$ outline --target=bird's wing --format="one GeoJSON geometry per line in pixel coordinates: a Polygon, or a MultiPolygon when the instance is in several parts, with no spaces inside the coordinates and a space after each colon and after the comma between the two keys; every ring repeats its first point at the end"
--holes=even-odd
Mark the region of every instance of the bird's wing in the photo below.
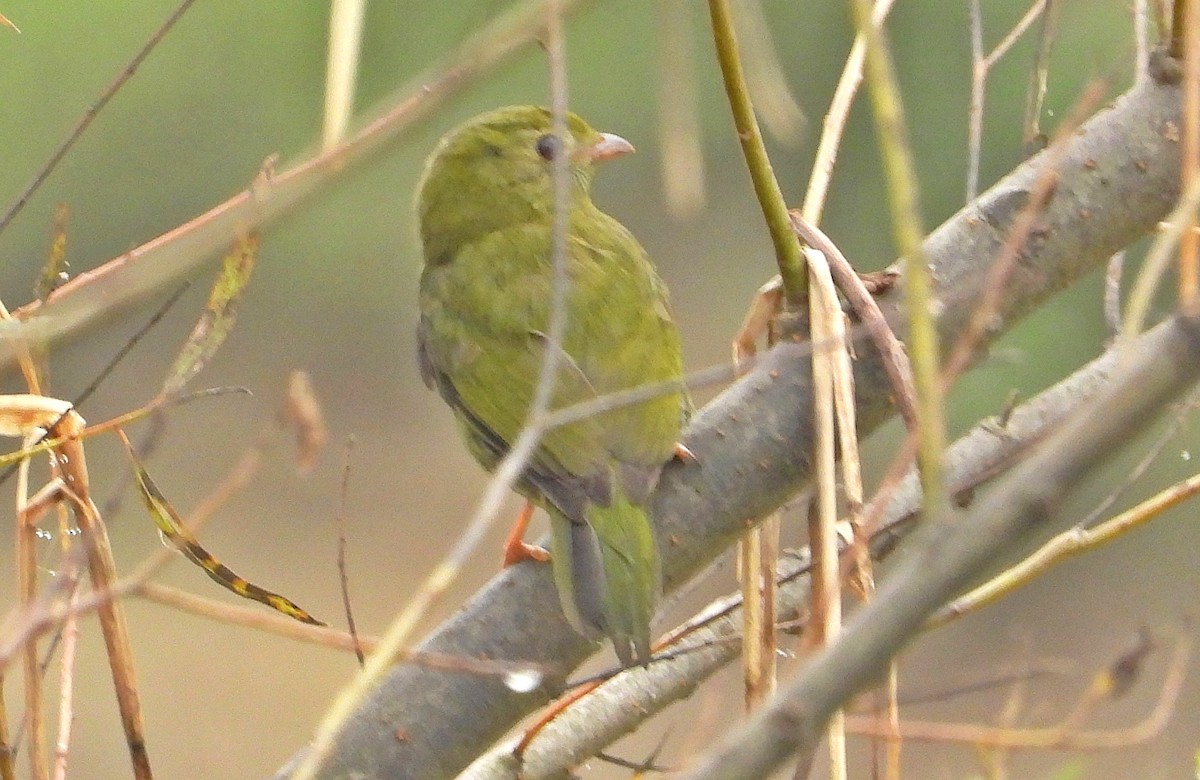
{"type": "MultiPolygon", "coordinates": [[[[490,234],[459,249],[446,263],[426,266],[421,279],[421,318],[418,328],[418,356],[424,378],[455,411],[474,455],[490,470],[505,455],[525,424],[546,349],[551,287],[546,258],[549,249],[548,230],[534,225],[523,225],[490,234]]],[[[554,502],[568,517],[581,518],[585,501],[605,502],[610,491],[606,471],[596,468],[606,458],[594,420],[545,432],[523,476],[532,488],[554,502]]],[[[595,392],[569,355],[563,355],[551,405],[559,407],[595,396],[595,392]]]]}
{"type": "MultiPolygon", "coordinates": [[[[670,313],[666,290],[640,244],[619,222],[598,211],[572,232],[574,297],[572,313],[576,315],[564,343],[595,391],[601,395],[682,377],[682,359],[678,335],[670,313]]],[[[598,418],[606,452],[622,465],[657,467],[669,459],[680,432],[686,400],[681,390],[612,411],[598,418]]]]}
{"type": "MultiPolygon", "coordinates": [[[[424,377],[456,411],[476,456],[491,468],[503,456],[524,425],[547,348],[551,294],[548,227],[525,225],[493,233],[463,248],[448,262],[427,267],[422,277],[421,322],[418,328],[419,356],[424,377]]],[[[560,408],[610,392],[680,375],[678,340],[666,310],[663,289],[636,241],[614,220],[606,218],[601,230],[572,230],[569,243],[570,313],[551,408],[560,408]]],[[[621,482],[652,484],[659,465],[668,459],[680,425],[681,395],[668,395],[636,406],[624,408],[545,432],[525,478],[571,517],[578,518],[579,500],[607,505],[615,466],[621,482]]]]}

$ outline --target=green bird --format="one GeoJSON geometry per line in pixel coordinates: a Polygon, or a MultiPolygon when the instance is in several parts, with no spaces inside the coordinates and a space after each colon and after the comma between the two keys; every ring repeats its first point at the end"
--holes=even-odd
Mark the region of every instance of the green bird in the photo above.
{"type": "MultiPolygon", "coordinates": [[[[576,115],[568,115],[566,137],[553,135],[551,112],[538,106],[500,108],[472,119],[445,136],[428,159],[416,200],[424,262],[420,285],[418,356],[423,379],[451,406],[471,453],[487,470],[494,470],[526,424],[539,373],[547,354],[553,279],[554,159],[565,154],[570,175],[566,259],[570,283],[565,334],[550,407],[555,409],[645,384],[682,377],[681,349],[664,288],[641,245],[623,225],[594,206],[589,193],[596,163],[634,151],[621,137],[595,131],[576,115]]],[[[546,431],[518,481],[517,490],[549,513],[552,527],[551,563],[563,611],[576,630],[592,639],[607,635],[625,667],[650,658],[650,625],[661,590],[661,568],[652,525],[644,507],[665,463],[672,459],[689,404],[682,390],[546,431]]]]}

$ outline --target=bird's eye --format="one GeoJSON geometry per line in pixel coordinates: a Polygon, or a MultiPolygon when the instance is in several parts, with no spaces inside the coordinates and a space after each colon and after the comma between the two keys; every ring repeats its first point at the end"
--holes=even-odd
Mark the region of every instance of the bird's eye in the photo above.
{"type": "Polygon", "coordinates": [[[554,159],[559,153],[562,145],[560,139],[556,136],[552,134],[545,134],[538,138],[535,147],[538,154],[545,160],[550,161],[554,159]]]}

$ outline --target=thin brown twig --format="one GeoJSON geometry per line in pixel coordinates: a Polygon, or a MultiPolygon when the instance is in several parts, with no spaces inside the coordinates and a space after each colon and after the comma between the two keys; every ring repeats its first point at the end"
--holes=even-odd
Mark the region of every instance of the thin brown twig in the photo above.
{"type": "Polygon", "coordinates": [[[990,68],[1011,49],[1011,48],[1038,18],[1045,12],[1048,0],[1034,0],[1030,7],[1022,17],[1005,36],[988,54],[984,60],[985,67],[990,68]]]}
{"type": "MultiPolygon", "coordinates": [[[[801,211],[805,219],[812,225],[819,224],[846,122],[862,78],[863,63],[865,56],[865,39],[861,33],[856,36],[846,61],[824,120],[819,142],[801,211]]],[[[743,364],[756,354],[756,341],[764,333],[770,333],[775,319],[783,304],[782,277],[777,274],[757,291],[732,343],[734,360],[740,371],[747,370],[743,364]]],[[[877,0],[872,13],[872,24],[882,25],[895,0],[877,0]]]]}
{"type": "Polygon", "coordinates": [[[1155,442],[1152,443],[1142,458],[1129,472],[1077,525],[1088,529],[1096,524],[1118,499],[1138,481],[1158,458],[1166,447],[1180,432],[1189,415],[1200,403],[1200,389],[1179,404],[1175,414],[1155,442]]]}
{"type": "Polygon", "coordinates": [[[802,241],[825,255],[835,282],[866,330],[880,354],[895,396],[899,413],[910,431],[915,430],[916,422],[915,393],[913,388],[912,371],[904,346],[889,326],[873,296],[853,267],[836,245],[817,227],[804,219],[798,211],[792,210],[789,215],[793,229],[802,241]]]}
{"type": "Polygon", "coordinates": [[[733,5],[733,19],[741,36],[755,44],[746,48],[745,65],[748,88],[753,99],[756,114],[761,117],[766,130],[781,142],[793,145],[799,142],[805,121],[804,114],[792,92],[780,63],[774,32],[764,13],[761,0],[743,1],[733,5]]]}
{"type": "MultiPolygon", "coordinates": [[[[49,771],[46,753],[46,731],[42,674],[38,657],[37,641],[31,641],[23,647],[22,661],[25,717],[24,722],[29,728],[29,769],[32,780],[47,780],[49,771]]],[[[29,460],[25,458],[15,465],[18,472],[17,500],[16,561],[18,596],[22,608],[28,608],[38,597],[37,536],[36,520],[27,501],[29,460]]],[[[40,395],[39,375],[28,345],[19,342],[15,346],[18,363],[31,395],[40,395]]],[[[7,308],[0,301],[0,318],[7,324],[13,320],[7,308]]],[[[24,438],[25,445],[33,442],[37,435],[28,432],[24,438]]]]}
{"type": "MultiPolygon", "coordinates": [[[[74,719],[74,675],[77,652],[79,630],[77,617],[73,615],[67,618],[63,626],[62,635],[61,663],[58,732],[55,747],[54,780],[66,780],[72,726],[74,719]]],[[[72,596],[72,603],[78,598],[77,590],[72,596]]]]}
{"type": "MultiPolygon", "coordinates": [[[[969,364],[976,346],[984,336],[1000,304],[1005,283],[1016,263],[1021,249],[1031,235],[1057,184],[1059,168],[1068,143],[1081,122],[1088,108],[1094,106],[1102,93],[1100,82],[1093,82],[1083,94],[1068,119],[1060,125],[1046,153],[1046,164],[1032,186],[1028,201],[1015,218],[1003,243],[989,269],[982,296],[973,311],[969,323],[954,346],[942,369],[942,387],[948,389],[969,364]]],[[[880,517],[916,454],[917,438],[910,433],[898,449],[866,509],[865,525],[867,533],[873,533],[880,517]]]]}
{"type": "MultiPolygon", "coordinates": [[[[333,739],[334,722],[347,717],[352,700],[364,695],[372,683],[390,667],[389,658],[399,652],[419,620],[445,592],[457,576],[469,554],[478,544],[497,513],[500,505],[520,475],[547,427],[543,420],[563,350],[547,349],[536,386],[529,415],[518,437],[494,471],[483,497],[453,547],[424,580],[418,592],[394,621],[385,635],[380,653],[342,693],[326,716],[317,735],[318,749],[312,751],[297,771],[298,780],[313,772],[322,750],[329,748],[325,741],[333,739]]],[[[565,320],[565,285],[570,281],[565,273],[559,273],[557,269],[566,264],[556,260],[551,311],[547,340],[551,344],[561,343],[565,320]]],[[[545,23],[551,42],[549,46],[553,72],[554,53],[555,25],[562,25],[558,15],[567,13],[570,0],[551,0],[555,4],[545,23]]],[[[555,174],[555,203],[565,203],[565,178],[555,174]],[[560,189],[564,192],[564,198],[557,197],[560,189]]],[[[563,132],[565,121],[555,120],[559,135],[563,132]]],[[[565,117],[565,92],[560,111],[552,112],[565,117]]],[[[556,215],[567,216],[565,208],[555,208],[556,215]]],[[[554,166],[565,165],[566,157],[559,157],[554,166]]],[[[561,255],[555,239],[555,257],[561,255]]],[[[556,225],[554,232],[556,236],[561,232],[556,225]]],[[[562,245],[565,249],[565,232],[562,245]]]]}
{"type": "MultiPolygon", "coordinates": [[[[79,546],[68,543],[73,538],[69,527],[68,515],[60,498],[59,481],[55,479],[41,489],[34,500],[43,503],[38,512],[38,517],[52,506],[56,509],[59,516],[60,537],[64,542],[63,546],[65,554],[55,566],[53,579],[43,588],[40,597],[43,601],[46,597],[70,600],[76,596],[80,583],[79,558],[75,553],[79,546]]],[[[44,679],[58,650],[62,635],[61,623],[58,632],[54,635],[43,653],[38,673],[44,679]]],[[[13,737],[13,744],[17,746],[21,743],[26,722],[24,717],[18,724],[13,737]]],[[[40,522],[40,519],[30,518],[30,522],[40,522]]]]}
{"type": "Polygon", "coordinates": [[[1177,255],[1174,251],[1179,241],[1192,214],[1200,205],[1200,176],[1180,195],[1174,208],[1164,223],[1160,223],[1160,230],[1144,256],[1136,278],[1131,286],[1117,344],[1118,349],[1125,349],[1122,345],[1130,343],[1141,330],[1150,311],[1154,296],[1162,278],[1169,269],[1171,259],[1177,255]]]}
{"type": "Polygon", "coordinates": [[[102,94],[100,98],[86,111],[68,136],[51,156],[27,187],[0,220],[0,234],[4,231],[79,139],[99,113],[134,74],[143,62],[196,0],[183,0],[152,35],[129,63],[102,94]]]}
{"type": "MultiPolygon", "coordinates": [[[[552,164],[554,207],[552,221],[552,258],[553,274],[547,340],[551,347],[545,350],[526,421],[520,434],[494,472],[484,496],[470,522],[452,549],[424,580],[416,594],[390,625],[377,649],[360,672],[338,695],[323,717],[308,751],[293,772],[294,780],[308,780],[315,777],[355,707],[390,669],[397,654],[401,653],[417,623],[446,591],[457,576],[468,552],[476,545],[493,518],[500,502],[532,456],[545,428],[541,421],[550,402],[563,351],[552,347],[562,344],[567,322],[567,297],[570,281],[566,266],[569,180],[566,155],[556,155],[552,164]]],[[[560,137],[566,136],[567,90],[563,21],[568,0],[545,0],[546,47],[550,69],[552,132],[560,137]]]]}
{"type": "MultiPolygon", "coordinates": [[[[1072,731],[1061,726],[1020,729],[948,723],[931,723],[908,720],[899,725],[903,739],[919,741],[962,744],[968,746],[986,745],[993,748],[1055,750],[1112,750],[1146,742],[1158,735],[1167,724],[1173,712],[1187,674],[1192,644],[1190,639],[1182,636],[1177,644],[1155,705],[1143,720],[1129,727],[1109,729],[1072,731]]],[[[880,736],[878,722],[873,716],[849,716],[846,726],[858,734],[880,736]]]]}
{"type": "Polygon", "coordinates": [[[1121,282],[1123,274],[1126,251],[1122,250],[1111,256],[1106,266],[1104,281],[1103,304],[1104,320],[1108,330],[1109,342],[1112,343],[1120,333],[1121,325],[1121,282]]]}
{"type": "MultiPolygon", "coordinates": [[[[127,355],[144,337],[152,328],[156,326],[190,286],[190,281],[184,283],[161,304],[151,316],[122,346],[79,394],[72,400],[68,411],[75,409],[87,401],[127,355]]],[[[0,475],[0,484],[6,481],[11,475],[16,466],[11,466],[0,475]]],[[[57,425],[68,412],[66,410],[47,430],[57,425]]],[[[43,442],[48,434],[44,434],[34,440],[34,444],[43,442]]],[[[36,392],[31,386],[30,393],[36,392]]]]}
{"type": "Polygon", "coordinates": [[[1040,16],[1045,10],[1048,0],[1035,0],[1023,16],[994,48],[985,55],[983,49],[982,15],[979,0],[972,0],[969,6],[972,47],[972,69],[970,105],[968,117],[968,166],[966,196],[968,203],[977,196],[982,142],[982,126],[987,78],[992,68],[1040,16]]]}
{"type": "MultiPolygon", "coordinates": [[[[862,79],[863,64],[865,56],[865,37],[858,32],[847,58],[823,123],[822,131],[802,209],[803,216],[812,225],[819,224],[834,166],[848,116],[862,79]]],[[[894,0],[876,0],[870,22],[877,26],[882,25],[894,4],[894,0]]]]}
{"type": "Polygon", "coordinates": [[[1170,57],[1181,61],[1184,57],[1186,44],[1188,7],[1191,3],[1187,0],[1178,0],[1171,4],[1171,17],[1169,51],[1170,57]]]}
{"type": "Polygon", "coordinates": [[[1035,579],[1062,561],[1095,549],[1151,521],[1169,509],[1200,494],[1200,474],[1171,486],[1134,507],[1092,527],[1085,527],[1078,524],[1056,535],[1018,563],[973,590],[954,599],[930,618],[929,625],[939,625],[979,609],[996,601],[1035,579]]]}
{"type": "MultiPolygon", "coordinates": [[[[128,578],[118,585],[121,594],[136,596],[179,611],[226,625],[248,628],[286,638],[340,650],[355,651],[357,641],[346,632],[336,628],[301,623],[291,618],[258,607],[227,603],[150,581],[132,581],[128,578]]],[[[357,646],[370,653],[378,643],[378,637],[364,635],[359,637],[357,646]]]]}
{"type": "MultiPolygon", "coordinates": [[[[50,607],[27,621],[28,625],[41,626],[57,625],[69,617],[95,610],[102,603],[117,597],[134,596],[226,625],[245,627],[313,645],[347,651],[354,651],[354,640],[348,633],[334,628],[305,624],[258,607],[229,604],[160,584],[141,580],[131,575],[121,579],[112,591],[105,592],[93,591],[82,596],[74,603],[50,607]]],[[[491,676],[531,671],[531,665],[525,662],[500,662],[418,651],[401,653],[400,660],[438,669],[491,676]]],[[[360,644],[367,653],[372,652],[380,640],[374,635],[359,635],[360,644]]],[[[169,551],[169,558],[175,558],[173,551],[169,551]]]]}
{"type": "Polygon", "coordinates": [[[764,680],[762,644],[760,640],[764,619],[764,599],[762,575],[762,535],[759,528],[749,528],[739,540],[736,548],[737,562],[737,577],[742,595],[743,612],[742,649],[742,673],[743,701],[746,712],[751,711],[768,696],[774,685],[774,680],[764,680]]]}
{"type": "Polygon", "coordinates": [[[1074,133],[1104,96],[1107,86],[1106,82],[1093,80],[1089,84],[1066,120],[1059,127],[1045,157],[1045,165],[1029,194],[1028,201],[1016,217],[997,256],[989,268],[982,296],[974,310],[968,325],[956,342],[943,368],[942,385],[947,388],[964,371],[971,361],[976,347],[986,334],[1001,303],[1008,279],[1016,266],[1021,250],[1036,228],[1039,217],[1053,196],[1057,186],[1059,169],[1074,133]]]}
{"type": "MultiPolygon", "coordinates": [[[[993,427],[985,421],[974,433],[993,437],[999,451],[984,460],[969,466],[955,457],[949,458],[956,471],[965,468],[949,487],[959,492],[990,477],[995,473],[994,464],[998,458],[1009,464],[1019,459],[1018,455],[1004,455],[1005,451],[1017,448],[1022,451],[1043,438],[1047,431],[1055,428],[1064,411],[1054,411],[1061,402],[1045,405],[1040,397],[1026,409],[1014,414],[1011,432],[999,433],[989,430],[993,427]]],[[[705,609],[686,626],[671,632],[656,648],[654,663],[687,655],[694,651],[714,647],[715,641],[702,642],[704,646],[682,650],[659,650],[658,647],[673,647],[677,641],[713,619],[725,616],[741,602],[741,597],[735,595],[705,609]]],[[[887,545],[887,539],[901,524],[909,524],[912,513],[919,503],[919,497],[914,496],[904,501],[909,508],[894,508],[887,526],[877,532],[876,554],[884,554],[895,545],[887,545]]],[[[1089,383],[1093,390],[1106,382],[1107,370],[1091,370],[1092,380],[1081,384],[1074,377],[1063,382],[1074,389],[1051,391],[1077,398],[1090,396],[1089,383]]],[[[804,552],[790,556],[794,562],[790,567],[788,579],[809,572],[804,552]]],[[[782,632],[804,627],[793,621],[784,621],[778,627],[782,632]]],[[[964,447],[977,448],[972,436],[954,445],[956,449],[964,447]]],[[[652,698],[660,697],[663,693],[655,680],[652,698]]],[[[740,640],[736,634],[718,643],[733,644],[740,640]]],[[[1114,355],[1101,360],[1111,366],[1115,361],[1114,355]]],[[[646,682],[631,682],[633,687],[641,688],[646,682]]],[[[886,733],[886,727],[880,726],[880,733],[886,733]]],[[[613,700],[624,700],[615,695],[613,700]]],[[[988,685],[999,684],[992,680],[988,685]]]]}
{"type": "Polygon", "coordinates": [[[903,742],[900,732],[899,667],[899,661],[894,659],[889,665],[886,684],[886,706],[885,711],[879,721],[883,731],[883,739],[885,746],[885,777],[889,780],[900,780],[900,759],[903,742]]]}
{"type": "Polygon", "coordinates": [[[349,578],[346,560],[346,514],[349,496],[349,487],[352,468],[352,456],[356,441],[355,436],[349,436],[344,444],[344,463],[340,494],[340,501],[335,520],[337,529],[337,567],[339,575],[339,583],[347,625],[347,629],[353,642],[354,652],[360,666],[365,664],[364,650],[360,643],[353,612],[352,603],[349,591],[349,578]]]}
{"type": "MultiPolygon", "coordinates": [[[[1181,190],[1186,191],[1200,176],[1200,3],[1193,0],[1176,0],[1177,14],[1183,22],[1183,133],[1181,141],[1181,190]]],[[[1194,229],[1196,222],[1195,214],[1190,212],[1179,242],[1178,299],[1180,307],[1187,311],[1193,311],[1200,307],[1200,238],[1194,229]]]]}
{"type": "MultiPolygon", "coordinates": [[[[46,780],[49,771],[45,753],[45,725],[43,707],[42,679],[36,641],[32,639],[22,645],[22,669],[24,688],[24,721],[28,729],[28,748],[30,777],[34,780],[46,780]]],[[[38,596],[36,539],[37,535],[36,520],[28,505],[18,505],[17,552],[17,573],[20,607],[29,610],[36,602],[38,596]]],[[[23,460],[18,473],[18,496],[23,498],[27,493],[28,481],[28,460],[23,460]]]]}
{"type": "MultiPolygon", "coordinates": [[[[356,649],[356,640],[346,632],[331,627],[304,624],[285,616],[256,607],[225,603],[153,582],[144,582],[132,588],[129,594],[199,617],[226,625],[238,626],[317,646],[352,652],[356,649]]],[[[395,660],[415,664],[432,669],[495,677],[520,673],[546,673],[528,662],[491,660],[429,652],[405,650],[395,660]]],[[[374,652],[380,641],[379,637],[367,634],[357,636],[357,644],[367,653],[374,652]]]]}
{"type": "MultiPolygon", "coordinates": [[[[271,177],[263,186],[249,187],[181,225],[73,279],[54,291],[44,303],[33,301],[13,313],[26,324],[30,337],[50,342],[188,272],[241,233],[254,229],[293,209],[306,198],[378,150],[502,60],[535,41],[544,27],[543,0],[523,0],[496,18],[479,33],[466,40],[438,66],[419,75],[386,110],[337,147],[305,159],[271,177]],[[33,314],[45,315],[31,321],[33,314]]],[[[12,350],[7,340],[0,340],[0,365],[12,359],[12,350]]],[[[587,0],[562,0],[565,12],[580,8],[587,0]]]]}
{"type": "Polygon", "coordinates": [[[13,763],[15,748],[9,730],[9,723],[7,703],[4,693],[5,676],[0,670],[0,780],[16,780],[16,775],[13,763]]]}
{"type": "MultiPolygon", "coordinates": [[[[119,580],[110,588],[98,588],[78,601],[72,611],[53,606],[56,598],[54,594],[42,594],[41,602],[25,608],[23,612],[9,618],[3,642],[0,642],[0,670],[4,667],[15,648],[72,614],[98,609],[105,602],[132,592],[140,585],[146,582],[177,557],[177,550],[164,547],[147,558],[129,575],[119,580]]],[[[269,433],[269,428],[254,445],[250,446],[220,484],[192,511],[185,525],[192,534],[198,533],[219,507],[225,504],[235,493],[246,485],[257,471],[269,433]]],[[[66,441],[65,437],[43,443],[58,447],[66,441]]]]}
{"type": "Polygon", "coordinates": [[[982,123],[983,119],[987,70],[984,58],[982,34],[982,13],[979,0],[968,0],[972,63],[971,88],[968,113],[968,140],[967,151],[968,165],[965,201],[969,202],[977,196],[982,142],[982,123]]]}
{"type": "Polygon", "coordinates": [[[572,705],[600,687],[610,676],[606,674],[584,682],[565,695],[561,697],[543,712],[533,724],[525,730],[511,751],[514,758],[520,763],[524,761],[524,756],[535,737],[572,705]]]}
{"type": "Polygon", "coordinates": [[[331,6],[330,15],[324,109],[321,145],[326,150],[332,148],[344,137],[353,109],[366,2],[362,0],[334,0],[331,6]]]}
{"type": "Polygon", "coordinates": [[[703,205],[705,198],[705,162],[700,139],[694,56],[687,1],[683,0],[657,0],[659,31],[658,40],[658,98],[656,102],[663,187],[668,208],[676,216],[688,216],[697,212],[703,205]]]}
{"type": "MultiPolygon", "coordinates": [[[[522,734],[511,750],[511,754],[518,762],[522,762],[535,738],[577,702],[583,699],[605,683],[613,679],[624,670],[604,670],[595,675],[571,682],[568,686],[569,692],[554,702],[522,734]]],[[[723,611],[706,613],[701,620],[693,620],[682,626],[677,627],[652,646],[652,664],[670,660],[711,647],[716,642],[706,642],[698,645],[681,648],[676,646],[693,631],[702,629],[709,621],[728,613],[740,606],[744,609],[746,589],[742,589],[734,597],[727,599],[729,603],[723,611]]],[[[744,640],[741,635],[724,637],[726,643],[740,643],[744,640]]]]}
{"type": "Polygon", "coordinates": [[[865,69],[886,179],[892,230],[897,246],[904,260],[903,273],[905,286],[904,307],[908,322],[908,336],[917,406],[917,458],[928,518],[934,519],[944,510],[941,469],[946,437],[941,385],[938,376],[941,354],[937,329],[934,322],[932,279],[924,254],[919,190],[895,68],[884,31],[872,24],[869,0],[850,0],[855,25],[866,42],[865,69]]]}
{"type": "MultiPolygon", "coordinates": [[[[149,760],[132,652],[123,606],[118,600],[107,600],[99,605],[97,610],[108,655],[118,706],[135,777],[139,780],[150,780],[153,775],[149,760]]],[[[82,446],[79,441],[68,437],[55,457],[55,467],[63,481],[62,492],[71,504],[86,550],[90,577],[94,588],[102,591],[111,589],[117,579],[115,564],[104,523],[89,496],[86,465],[82,446]]]]}
{"type": "Polygon", "coordinates": [[[1046,0],[1034,61],[1031,71],[1026,104],[1023,141],[1028,147],[1043,138],[1040,128],[1040,117],[1047,90],[1050,55],[1057,32],[1057,17],[1060,4],[1059,0],[1046,0]]]}
{"type": "MultiPolygon", "coordinates": [[[[808,246],[804,251],[809,269],[809,318],[812,338],[835,342],[833,349],[815,351],[812,364],[814,438],[813,456],[814,464],[815,500],[810,504],[809,537],[813,560],[811,622],[814,647],[824,648],[836,642],[842,626],[842,579],[840,575],[837,503],[836,452],[839,444],[842,450],[847,502],[853,506],[856,500],[861,514],[861,480],[857,468],[857,439],[852,413],[847,417],[842,407],[848,402],[853,405],[853,388],[843,386],[852,381],[847,342],[845,338],[845,319],[825,254],[808,246]]],[[[847,776],[844,713],[840,708],[831,715],[826,725],[831,780],[843,780],[847,776]]]]}
{"type": "MultiPolygon", "coordinates": [[[[675,381],[654,383],[565,407],[543,417],[542,428],[548,429],[673,392],[678,392],[681,386],[690,389],[727,381],[734,376],[734,368],[721,365],[689,373],[682,384],[675,381]]],[[[257,441],[247,449],[223,480],[190,512],[185,526],[194,534],[198,533],[221,506],[250,482],[259,467],[274,428],[267,426],[257,441]]],[[[9,617],[0,646],[0,671],[8,664],[14,651],[32,636],[40,634],[63,619],[67,614],[63,609],[45,606],[57,598],[56,594],[43,593],[39,604],[9,617]]],[[[176,557],[175,550],[164,547],[141,563],[131,574],[123,578],[114,592],[93,592],[82,599],[78,611],[83,612],[95,609],[102,600],[134,592],[176,557]]],[[[106,432],[135,418],[131,413],[86,429],[80,437],[106,432]]],[[[35,449],[46,450],[62,445],[64,438],[53,438],[41,442],[35,449]]],[[[150,402],[149,409],[158,408],[165,400],[158,397],[150,402]]],[[[309,628],[288,619],[294,627],[309,628]]]]}
{"type": "MultiPolygon", "coordinates": [[[[53,775],[55,780],[65,780],[74,711],[74,686],[79,627],[77,618],[73,617],[62,623],[46,650],[42,666],[42,675],[47,674],[56,651],[61,648],[59,680],[60,684],[58,732],[55,741],[53,775]]],[[[76,601],[79,597],[82,578],[78,560],[74,554],[77,546],[71,533],[71,520],[65,502],[55,499],[54,506],[57,512],[61,546],[67,567],[65,571],[60,568],[55,577],[57,589],[68,594],[68,603],[76,601]]]]}

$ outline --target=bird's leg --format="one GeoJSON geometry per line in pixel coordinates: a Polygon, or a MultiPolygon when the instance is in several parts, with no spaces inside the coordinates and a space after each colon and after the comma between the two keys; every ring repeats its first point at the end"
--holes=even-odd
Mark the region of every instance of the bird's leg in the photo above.
{"type": "Polygon", "coordinates": [[[549,554],[547,550],[539,546],[527,544],[522,540],[535,509],[534,505],[531,501],[526,501],[505,541],[503,551],[503,567],[508,567],[526,560],[545,562],[549,560],[549,554]]]}

